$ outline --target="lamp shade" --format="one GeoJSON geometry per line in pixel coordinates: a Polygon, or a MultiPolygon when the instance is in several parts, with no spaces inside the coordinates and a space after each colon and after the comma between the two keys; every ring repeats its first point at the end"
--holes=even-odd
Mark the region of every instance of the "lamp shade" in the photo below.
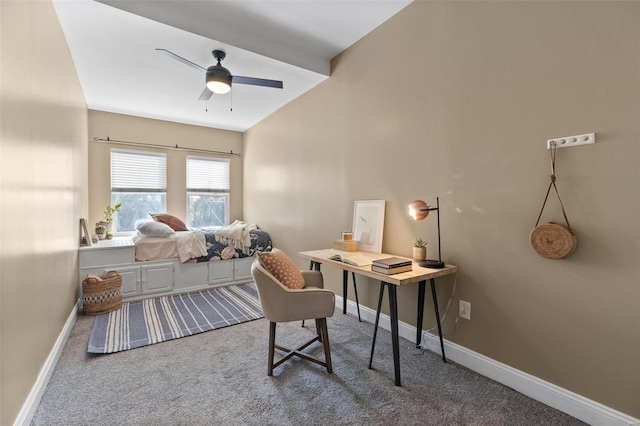
{"type": "Polygon", "coordinates": [[[426,202],[422,200],[416,200],[409,204],[409,213],[413,218],[415,220],[422,220],[428,216],[430,208],[426,202]]]}
{"type": "Polygon", "coordinates": [[[206,87],[210,90],[215,94],[224,94],[230,91],[231,87],[232,77],[229,71],[225,68],[219,65],[215,65],[208,68],[206,74],[206,87]]]}

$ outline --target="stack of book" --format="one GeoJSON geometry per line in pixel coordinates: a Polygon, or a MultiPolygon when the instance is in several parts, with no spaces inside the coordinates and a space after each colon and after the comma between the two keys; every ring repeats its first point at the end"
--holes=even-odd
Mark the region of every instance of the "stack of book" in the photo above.
{"type": "Polygon", "coordinates": [[[406,259],[395,257],[389,257],[391,258],[376,259],[372,261],[371,271],[389,275],[405,272],[412,271],[412,261],[406,259]]]}

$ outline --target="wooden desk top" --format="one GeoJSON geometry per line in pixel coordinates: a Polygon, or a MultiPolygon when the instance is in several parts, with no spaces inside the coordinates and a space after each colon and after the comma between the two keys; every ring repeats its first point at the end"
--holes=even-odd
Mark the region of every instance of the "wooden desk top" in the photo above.
{"type": "MultiPolygon", "coordinates": [[[[414,283],[458,272],[458,266],[446,264],[444,268],[436,269],[425,268],[418,265],[418,262],[412,261],[412,271],[389,275],[379,273],[371,271],[371,265],[359,267],[342,262],[328,259],[338,251],[331,249],[318,250],[299,252],[299,256],[310,260],[316,262],[333,266],[340,269],[352,272],[380,281],[400,286],[414,283]]],[[[399,257],[410,260],[409,258],[383,253],[376,253],[361,251],[344,253],[359,253],[374,259],[380,259],[390,257],[399,257]]]]}

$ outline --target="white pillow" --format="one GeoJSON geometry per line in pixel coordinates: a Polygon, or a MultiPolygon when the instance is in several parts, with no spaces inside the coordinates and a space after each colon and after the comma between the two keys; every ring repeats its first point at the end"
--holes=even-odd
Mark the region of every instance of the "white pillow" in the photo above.
{"type": "Polygon", "coordinates": [[[143,222],[137,225],[136,228],[139,232],[145,236],[154,237],[169,237],[176,233],[171,227],[161,222],[156,222],[150,221],[148,222],[143,222]]]}
{"type": "Polygon", "coordinates": [[[134,227],[137,230],[139,226],[146,222],[152,222],[153,220],[154,219],[144,218],[143,219],[139,219],[135,222],[134,227]]]}

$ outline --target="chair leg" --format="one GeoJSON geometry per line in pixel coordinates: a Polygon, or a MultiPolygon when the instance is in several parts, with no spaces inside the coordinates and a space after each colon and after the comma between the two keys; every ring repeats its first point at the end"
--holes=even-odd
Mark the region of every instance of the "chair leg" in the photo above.
{"type": "Polygon", "coordinates": [[[323,340],[322,330],[321,319],[315,319],[316,329],[316,333],[320,342],[324,341],[323,340]]]}
{"type": "Polygon", "coordinates": [[[279,345],[275,343],[276,337],[276,322],[270,322],[269,343],[268,366],[268,376],[273,376],[273,370],[289,359],[294,356],[316,363],[326,368],[328,373],[333,373],[327,327],[326,318],[316,319],[317,335],[296,349],[290,349],[279,345]],[[302,352],[307,347],[317,341],[322,342],[325,354],[325,362],[319,359],[302,352]],[[286,354],[274,363],[274,354],[276,349],[286,354]]]}
{"type": "Polygon", "coordinates": [[[269,340],[268,363],[268,376],[273,376],[274,360],[275,341],[276,327],[276,322],[270,322],[269,340]]]}
{"type": "Polygon", "coordinates": [[[322,342],[324,347],[325,357],[326,368],[328,373],[332,373],[332,366],[330,350],[326,318],[320,319],[321,325],[322,342]]]}

